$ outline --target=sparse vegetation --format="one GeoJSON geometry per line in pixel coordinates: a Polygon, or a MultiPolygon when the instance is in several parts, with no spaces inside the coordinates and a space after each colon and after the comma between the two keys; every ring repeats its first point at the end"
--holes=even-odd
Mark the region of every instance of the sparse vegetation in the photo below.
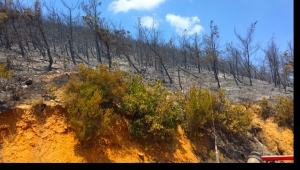
{"type": "Polygon", "coordinates": [[[64,57],[60,59],[60,62],[62,62],[64,69],[64,71],[67,71],[67,66],[70,65],[70,61],[71,61],[70,57],[64,57]]]}
{"type": "Polygon", "coordinates": [[[52,100],[56,99],[55,90],[56,92],[57,88],[54,84],[48,84],[47,87],[47,94],[46,95],[52,100]]]}
{"type": "Polygon", "coordinates": [[[251,121],[252,121],[253,111],[244,107],[243,105],[233,105],[225,99],[225,93],[224,89],[219,89],[218,95],[213,94],[208,90],[201,90],[201,88],[194,87],[190,89],[189,94],[187,98],[185,110],[186,110],[186,116],[187,120],[184,125],[184,128],[190,138],[194,139],[201,136],[204,133],[208,133],[208,129],[212,129],[214,124],[220,128],[225,130],[231,133],[240,133],[245,132],[250,129],[251,121]]]}
{"type": "Polygon", "coordinates": [[[225,115],[225,117],[223,117],[223,124],[228,131],[234,133],[239,133],[246,134],[244,133],[251,129],[251,122],[254,114],[252,110],[250,109],[245,108],[243,105],[238,105],[234,106],[231,106],[226,108],[225,115]]]}
{"type": "Polygon", "coordinates": [[[289,98],[281,96],[277,96],[279,97],[276,97],[277,104],[275,106],[275,110],[277,113],[276,117],[275,118],[276,122],[281,126],[285,126],[291,128],[293,131],[294,129],[294,98],[289,98]]]}
{"type": "Polygon", "coordinates": [[[8,19],[7,15],[8,14],[4,12],[0,12],[0,30],[1,30],[3,23],[4,22],[8,19]]]}
{"type": "Polygon", "coordinates": [[[278,96],[274,98],[276,99],[275,100],[273,105],[268,99],[264,98],[261,101],[260,99],[260,103],[259,103],[262,109],[261,114],[264,119],[266,119],[270,117],[274,117],[275,120],[278,124],[280,126],[288,127],[294,130],[294,98],[290,98],[281,96],[278,96]]]}
{"type": "Polygon", "coordinates": [[[43,109],[44,99],[42,98],[37,98],[39,99],[35,99],[31,101],[31,103],[32,109],[34,113],[38,113],[42,112],[44,108],[43,109]]]}
{"type": "Polygon", "coordinates": [[[216,111],[217,107],[217,96],[209,91],[208,89],[204,90],[203,90],[199,87],[198,87],[193,86],[189,91],[186,101],[185,107],[186,121],[183,125],[185,131],[188,135],[191,138],[195,138],[199,137],[203,134],[203,130],[207,128],[211,128],[212,127],[213,117],[213,112],[216,111]]]}
{"type": "Polygon", "coordinates": [[[266,119],[275,114],[274,111],[273,105],[269,102],[267,98],[263,97],[265,98],[262,98],[259,102],[259,104],[262,110],[261,113],[262,118],[265,119],[266,119]]]}
{"type": "Polygon", "coordinates": [[[11,77],[13,73],[13,70],[9,70],[7,69],[7,65],[5,62],[4,64],[0,64],[0,82],[1,88],[0,90],[5,90],[5,88],[8,84],[11,77]]]}
{"type": "MultiPolygon", "coordinates": [[[[209,153],[209,159],[206,161],[209,163],[215,163],[216,161],[216,151],[215,150],[211,150],[209,153]]],[[[224,155],[218,150],[219,161],[222,163],[224,159],[224,155]]]]}

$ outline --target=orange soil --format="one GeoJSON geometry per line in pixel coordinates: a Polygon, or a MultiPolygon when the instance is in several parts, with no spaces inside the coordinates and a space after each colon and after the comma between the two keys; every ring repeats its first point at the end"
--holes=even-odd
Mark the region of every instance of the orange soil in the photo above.
{"type": "MultiPolygon", "coordinates": [[[[210,151],[206,148],[211,148],[208,140],[204,137],[201,141],[202,146],[196,146],[187,139],[181,127],[178,127],[178,132],[173,142],[169,144],[160,144],[149,146],[140,144],[131,139],[127,129],[127,124],[125,119],[121,118],[116,124],[112,126],[113,131],[105,137],[99,139],[91,148],[86,149],[79,146],[72,128],[67,123],[65,115],[66,109],[54,102],[45,102],[47,106],[44,112],[36,113],[31,112],[29,105],[22,105],[12,110],[0,114],[0,162],[93,162],[113,162],[111,163],[130,162],[134,163],[141,162],[201,162],[201,159],[194,154],[193,150],[206,154],[210,151]]],[[[294,155],[293,147],[294,141],[293,132],[287,129],[281,129],[270,119],[265,121],[256,115],[252,123],[259,124],[263,129],[262,138],[268,147],[274,153],[278,154],[278,148],[280,147],[286,155],[294,155]]]]}
{"type": "MultiPolygon", "coordinates": [[[[253,124],[257,124],[261,126],[262,128],[262,132],[259,137],[260,137],[263,143],[269,148],[271,152],[277,155],[281,155],[278,150],[280,150],[279,149],[283,151],[283,155],[294,155],[294,133],[290,129],[278,127],[278,125],[274,122],[273,118],[270,118],[266,120],[261,119],[261,117],[257,114],[255,114],[255,116],[252,122],[253,124]]],[[[260,112],[260,108],[257,106],[253,106],[255,111],[258,113],[260,112]]],[[[284,161],[287,162],[294,162],[292,161],[284,161]]]]}
{"type": "Polygon", "coordinates": [[[73,131],[71,127],[67,125],[65,115],[66,111],[63,107],[52,102],[46,102],[47,106],[43,113],[33,113],[30,109],[30,105],[22,105],[13,110],[6,112],[0,114],[0,129],[1,133],[0,144],[0,162],[156,162],[198,162],[201,160],[195,156],[192,151],[192,146],[190,142],[184,135],[180,125],[178,128],[178,133],[173,143],[169,144],[160,144],[160,146],[153,146],[145,147],[130,139],[124,119],[120,120],[113,128],[113,132],[108,136],[100,139],[89,149],[81,148],[76,139],[73,131]]]}

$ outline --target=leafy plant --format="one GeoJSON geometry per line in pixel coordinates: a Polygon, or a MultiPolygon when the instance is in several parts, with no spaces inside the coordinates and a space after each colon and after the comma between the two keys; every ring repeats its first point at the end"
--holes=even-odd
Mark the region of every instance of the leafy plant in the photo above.
{"type": "Polygon", "coordinates": [[[115,116],[114,111],[115,113],[118,104],[125,92],[127,88],[126,81],[122,80],[123,72],[120,71],[116,72],[109,72],[106,66],[100,64],[98,69],[90,69],[83,65],[79,65],[79,69],[78,76],[72,76],[67,84],[65,93],[64,100],[67,104],[69,115],[69,119],[72,125],[75,127],[76,135],[80,142],[84,146],[88,146],[99,136],[105,135],[110,128],[109,123],[114,120],[115,116]]]}
{"type": "Polygon", "coordinates": [[[209,131],[206,130],[213,128],[213,124],[214,125],[221,129],[225,130],[231,133],[235,133],[244,132],[250,129],[250,125],[252,120],[253,111],[246,107],[242,105],[238,105],[234,106],[226,100],[225,93],[224,89],[218,89],[218,95],[212,93],[207,89],[203,90],[199,87],[194,87],[190,89],[190,90],[186,100],[185,110],[187,119],[183,126],[185,131],[190,139],[196,139],[209,131]]]}
{"type": "Polygon", "coordinates": [[[225,94],[225,90],[223,89],[219,89],[218,93],[219,99],[219,106],[218,112],[219,112],[217,120],[216,120],[222,127],[224,129],[231,133],[235,134],[240,133],[245,134],[246,131],[250,130],[251,126],[251,124],[254,114],[251,108],[251,103],[247,103],[247,104],[244,103],[235,105],[231,103],[226,99],[225,94]]]}
{"type": "Polygon", "coordinates": [[[269,118],[269,117],[274,115],[275,113],[274,106],[269,102],[267,98],[263,97],[265,98],[263,98],[259,101],[259,105],[261,108],[262,109],[261,114],[262,118],[265,119],[269,118]]]}
{"type": "MultiPolygon", "coordinates": [[[[207,162],[210,163],[216,163],[216,154],[215,150],[211,150],[209,153],[209,158],[207,162]]],[[[218,149],[218,153],[219,161],[222,162],[224,161],[224,156],[218,149]]]]}
{"type": "Polygon", "coordinates": [[[190,138],[195,138],[199,137],[203,135],[203,129],[209,128],[212,126],[213,118],[213,113],[217,108],[217,96],[209,91],[208,89],[204,90],[203,90],[199,87],[197,87],[193,86],[189,91],[184,109],[186,114],[186,121],[183,125],[183,127],[185,131],[190,138]]]}
{"type": "Polygon", "coordinates": [[[261,106],[262,110],[261,115],[262,113],[263,118],[275,117],[274,118],[275,122],[277,122],[279,126],[283,126],[291,128],[293,131],[294,125],[294,98],[285,97],[281,96],[277,96],[276,98],[275,96],[275,100],[274,104],[270,103],[268,99],[264,98],[260,101],[259,105],[261,106]]]}
{"type": "Polygon", "coordinates": [[[225,118],[223,119],[223,123],[224,125],[227,130],[233,133],[245,132],[249,130],[250,130],[253,117],[254,114],[252,110],[242,105],[237,105],[235,106],[231,106],[226,108],[225,114],[225,118]]]}
{"type": "Polygon", "coordinates": [[[122,111],[126,116],[130,118],[130,133],[134,138],[143,140],[152,141],[171,141],[177,128],[179,115],[181,111],[177,101],[176,95],[170,92],[163,88],[160,81],[158,81],[153,84],[149,83],[146,86],[142,81],[142,76],[132,77],[128,79],[129,83],[129,87],[128,92],[123,98],[122,107],[122,111]]]}
{"type": "Polygon", "coordinates": [[[277,103],[274,107],[274,108],[276,112],[277,113],[275,117],[275,121],[277,122],[279,126],[283,126],[290,127],[293,131],[294,127],[294,98],[290,98],[281,96],[278,96],[274,99],[278,102],[277,103]]]}

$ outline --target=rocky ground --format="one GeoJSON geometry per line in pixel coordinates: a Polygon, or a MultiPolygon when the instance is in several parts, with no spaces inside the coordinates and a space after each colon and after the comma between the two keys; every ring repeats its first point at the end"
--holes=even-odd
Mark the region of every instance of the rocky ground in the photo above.
{"type": "MultiPolygon", "coordinates": [[[[11,66],[14,70],[14,74],[9,83],[9,88],[0,92],[0,162],[214,162],[209,153],[214,150],[214,136],[210,135],[193,142],[187,139],[179,125],[175,141],[170,144],[159,144],[146,147],[132,140],[128,133],[126,120],[120,119],[114,126],[114,131],[109,135],[100,139],[89,149],[81,148],[78,144],[71,126],[66,121],[66,110],[60,101],[64,86],[68,80],[70,72],[77,67],[68,64],[64,64],[56,58],[51,72],[46,72],[47,60],[40,57],[23,58],[11,51],[0,54],[0,62],[5,61],[8,56],[11,60],[11,66]],[[46,109],[42,111],[31,111],[32,100],[39,98],[43,97],[46,109]]],[[[271,119],[263,120],[257,113],[253,120],[253,127],[259,127],[260,131],[256,134],[248,132],[245,139],[228,136],[217,131],[217,147],[224,158],[220,162],[246,162],[248,154],[254,150],[265,154],[294,154],[294,136],[291,130],[279,128],[271,119]]],[[[293,87],[288,87],[287,92],[269,83],[254,79],[253,86],[248,86],[248,79],[244,78],[244,83],[237,86],[230,75],[219,74],[221,87],[225,89],[227,98],[233,102],[250,101],[254,103],[263,97],[272,98],[278,95],[287,96],[294,96],[293,87]]],[[[200,75],[196,70],[188,70],[199,78],[196,78],[187,74],[181,73],[182,90],[186,92],[193,84],[204,88],[210,88],[213,92],[218,88],[211,71],[203,70],[200,75]]],[[[170,90],[179,90],[177,70],[168,69],[173,78],[174,84],[169,84],[167,78],[152,68],[147,68],[144,77],[149,80],[160,79],[166,80],[165,86],[170,90]]],[[[134,72],[133,68],[129,67],[125,59],[118,59],[118,69],[134,72]]],[[[258,113],[260,108],[253,106],[253,110],[258,113]]],[[[98,64],[93,61],[90,67],[94,67],[98,64]]],[[[38,56],[34,52],[31,56],[38,56]]]]}

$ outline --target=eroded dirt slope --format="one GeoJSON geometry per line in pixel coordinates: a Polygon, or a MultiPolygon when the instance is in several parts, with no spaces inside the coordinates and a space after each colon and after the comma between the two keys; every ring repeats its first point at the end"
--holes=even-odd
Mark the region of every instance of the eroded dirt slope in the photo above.
{"type": "MultiPolygon", "coordinates": [[[[174,141],[170,144],[158,144],[150,146],[146,145],[141,145],[130,138],[127,128],[126,120],[122,118],[112,127],[113,131],[109,135],[98,140],[91,148],[87,149],[80,147],[75,137],[73,129],[68,124],[66,118],[66,109],[59,104],[53,102],[45,102],[47,106],[43,112],[33,112],[29,105],[21,105],[12,110],[0,114],[0,130],[1,134],[0,143],[0,162],[61,162],[65,163],[70,162],[113,162],[111,163],[130,162],[134,163],[139,162],[202,162],[201,158],[195,154],[195,149],[197,153],[207,154],[214,147],[206,138],[200,139],[202,145],[196,147],[191,141],[187,139],[181,127],[178,127],[178,132],[174,141]]],[[[252,123],[260,125],[263,130],[257,138],[269,148],[273,154],[294,155],[293,145],[294,143],[293,133],[287,129],[281,129],[271,120],[264,121],[257,114],[252,123]]]]}
{"type": "Polygon", "coordinates": [[[180,126],[178,128],[178,133],[175,140],[172,144],[162,144],[157,146],[147,147],[141,145],[130,139],[124,119],[120,119],[113,128],[113,132],[108,136],[97,141],[92,148],[87,149],[81,148],[76,139],[72,128],[67,124],[65,115],[66,111],[63,107],[52,102],[46,102],[46,109],[42,112],[33,112],[28,105],[22,105],[10,111],[5,112],[0,115],[1,134],[0,147],[0,161],[3,162],[198,162],[201,160],[195,156],[192,151],[192,146],[188,139],[184,136],[183,132],[180,126]]]}
{"type": "MultiPolygon", "coordinates": [[[[269,148],[272,153],[278,155],[294,155],[294,135],[293,131],[287,128],[283,128],[278,126],[278,124],[274,122],[273,118],[271,118],[264,120],[257,114],[256,113],[252,123],[258,125],[262,127],[262,132],[260,132],[257,136],[258,140],[260,141],[269,148]]],[[[259,112],[260,108],[258,106],[254,106],[256,107],[258,112],[259,112]]]]}

